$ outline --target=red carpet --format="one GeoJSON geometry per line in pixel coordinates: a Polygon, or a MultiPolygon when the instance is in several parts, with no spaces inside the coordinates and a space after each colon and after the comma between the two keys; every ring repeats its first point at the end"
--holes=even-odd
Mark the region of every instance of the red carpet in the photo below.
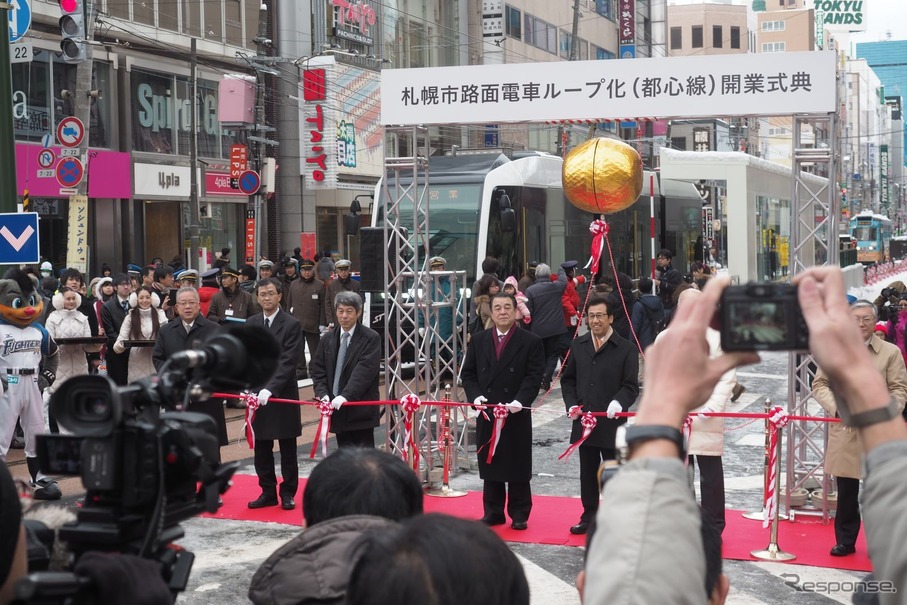
{"type": "MultiPolygon", "coordinates": [[[[789,563],[870,572],[871,568],[862,532],[857,543],[857,553],[846,557],[831,557],[828,552],[835,542],[833,524],[826,525],[801,516],[795,523],[782,521],[779,527],[779,545],[782,550],[797,556],[789,563]]],[[[534,495],[532,512],[527,531],[513,531],[508,524],[492,528],[504,541],[512,542],[574,546],[585,546],[585,536],[575,536],[569,533],[568,528],[579,520],[582,508],[579,498],[534,495]]],[[[301,503],[305,480],[301,478],[296,510],[284,511],[279,506],[253,510],[247,508],[247,502],[256,498],[260,493],[256,476],[234,475],[232,488],[223,496],[224,504],[217,513],[205,517],[280,523],[301,526],[302,517],[301,503]]],[[[761,522],[744,519],[739,511],[727,510],[727,527],[724,532],[724,559],[757,560],[750,556],[750,551],[765,548],[769,541],[769,529],[762,529],[761,522]]],[[[425,497],[425,512],[438,512],[469,519],[479,519],[483,514],[481,492],[469,492],[466,496],[455,498],[425,497]]]]}

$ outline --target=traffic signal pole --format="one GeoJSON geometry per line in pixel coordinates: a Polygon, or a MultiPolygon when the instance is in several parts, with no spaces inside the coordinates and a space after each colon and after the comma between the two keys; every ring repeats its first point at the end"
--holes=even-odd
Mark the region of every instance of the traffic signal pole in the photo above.
{"type": "MultiPolygon", "coordinates": [[[[17,213],[17,189],[13,121],[11,67],[9,32],[4,30],[0,44],[0,213],[17,213]]],[[[10,4],[0,0],[0,24],[8,23],[10,4]]]]}

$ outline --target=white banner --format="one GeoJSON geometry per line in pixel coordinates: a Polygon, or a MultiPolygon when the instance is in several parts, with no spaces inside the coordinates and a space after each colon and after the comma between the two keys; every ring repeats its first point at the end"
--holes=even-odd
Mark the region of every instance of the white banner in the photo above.
{"type": "Polygon", "coordinates": [[[381,124],[453,124],[557,121],[562,120],[617,120],[629,118],[683,118],[752,115],[756,116],[789,115],[796,113],[829,113],[835,111],[835,52],[817,51],[635,59],[629,60],[561,61],[494,65],[408,69],[386,69],[381,72],[381,124]]]}

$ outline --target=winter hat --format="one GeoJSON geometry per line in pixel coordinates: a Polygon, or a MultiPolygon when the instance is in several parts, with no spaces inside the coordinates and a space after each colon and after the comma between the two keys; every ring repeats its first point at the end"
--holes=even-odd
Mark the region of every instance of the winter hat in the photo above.
{"type": "Polygon", "coordinates": [[[874,332],[882,332],[887,339],[888,336],[888,325],[884,322],[878,322],[874,328],[874,332]]]}
{"type": "Polygon", "coordinates": [[[92,295],[99,300],[102,298],[101,289],[106,283],[113,284],[113,279],[110,277],[103,277],[94,281],[94,284],[91,288],[92,295]]]}

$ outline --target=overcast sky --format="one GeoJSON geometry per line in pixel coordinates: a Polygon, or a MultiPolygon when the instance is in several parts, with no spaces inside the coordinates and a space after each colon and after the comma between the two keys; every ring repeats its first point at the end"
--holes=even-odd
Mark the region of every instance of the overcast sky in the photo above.
{"type": "Polygon", "coordinates": [[[907,2],[903,0],[863,0],[868,24],[867,32],[852,33],[852,43],[887,40],[887,31],[891,31],[891,40],[907,40],[907,2]]]}

